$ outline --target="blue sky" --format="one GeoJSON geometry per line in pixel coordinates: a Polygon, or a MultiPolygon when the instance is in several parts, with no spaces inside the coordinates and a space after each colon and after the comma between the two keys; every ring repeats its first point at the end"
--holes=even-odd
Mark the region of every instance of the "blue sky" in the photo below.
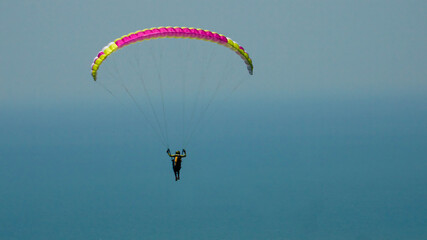
{"type": "Polygon", "coordinates": [[[183,2],[129,1],[119,5],[114,1],[56,2],[2,1],[2,31],[8,34],[2,40],[2,45],[9,46],[3,50],[2,57],[2,102],[22,102],[30,98],[36,101],[46,100],[59,95],[63,99],[74,102],[74,91],[86,92],[79,98],[94,96],[91,82],[82,80],[87,77],[83,71],[87,64],[83,59],[90,63],[96,53],[108,42],[125,33],[152,26],[172,25],[183,26],[198,26],[220,32],[229,36],[244,45],[254,59],[257,81],[251,85],[246,85],[249,93],[251,89],[257,89],[261,98],[267,94],[279,98],[289,96],[304,97],[309,96],[354,95],[422,95],[426,87],[423,63],[425,59],[425,32],[423,28],[425,4],[419,1],[355,2],[329,1],[316,2],[310,1],[295,2],[291,1],[243,2],[235,1],[213,2],[187,1],[183,2]]]}
{"type": "Polygon", "coordinates": [[[6,1],[0,2],[1,55],[0,59],[0,211],[0,239],[7,239],[272,239],[426,239],[427,193],[425,189],[427,120],[426,16],[427,4],[423,1],[121,1],[6,1]],[[121,35],[144,28],[167,25],[200,27],[224,34],[243,45],[253,59],[255,72],[222,107],[220,113],[207,120],[192,144],[182,170],[183,179],[176,184],[164,147],[138,114],[123,108],[101,87],[90,78],[91,60],[103,46],[121,35]]]}

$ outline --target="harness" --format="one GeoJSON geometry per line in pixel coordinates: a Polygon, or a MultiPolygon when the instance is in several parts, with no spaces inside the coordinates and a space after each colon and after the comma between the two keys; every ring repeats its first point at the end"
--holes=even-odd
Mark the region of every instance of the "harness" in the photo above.
{"type": "Polygon", "coordinates": [[[173,161],[173,166],[176,167],[181,167],[181,162],[182,162],[181,158],[183,158],[179,155],[174,155],[176,156],[173,156],[171,160],[173,161]]]}

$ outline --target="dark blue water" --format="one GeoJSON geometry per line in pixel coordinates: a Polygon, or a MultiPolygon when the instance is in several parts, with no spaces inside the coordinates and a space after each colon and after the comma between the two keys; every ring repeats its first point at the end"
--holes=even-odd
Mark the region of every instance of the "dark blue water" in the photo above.
{"type": "Polygon", "coordinates": [[[427,239],[427,233],[427,106],[425,98],[403,98],[331,99],[272,101],[225,106],[220,113],[205,121],[202,130],[196,134],[187,150],[189,157],[183,160],[182,181],[175,182],[169,159],[164,148],[149,128],[125,112],[113,107],[90,104],[82,106],[51,106],[31,105],[14,108],[3,107],[0,123],[0,239],[427,239]]]}

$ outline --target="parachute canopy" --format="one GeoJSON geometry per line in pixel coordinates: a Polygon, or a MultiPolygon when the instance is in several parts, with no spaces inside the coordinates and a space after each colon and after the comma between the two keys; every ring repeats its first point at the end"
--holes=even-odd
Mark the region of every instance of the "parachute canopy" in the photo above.
{"type": "Polygon", "coordinates": [[[252,61],[248,54],[244,49],[244,48],[234,41],[229,38],[217,33],[206,30],[193,28],[181,27],[157,27],[155,28],[145,29],[125,35],[111,42],[100,51],[96,57],[95,57],[91,67],[91,72],[94,80],[96,81],[97,73],[98,70],[103,61],[113,52],[125,46],[141,41],[162,38],[185,38],[203,40],[213,42],[228,47],[239,55],[245,63],[250,74],[253,75],[253,66],[252,61]]]}

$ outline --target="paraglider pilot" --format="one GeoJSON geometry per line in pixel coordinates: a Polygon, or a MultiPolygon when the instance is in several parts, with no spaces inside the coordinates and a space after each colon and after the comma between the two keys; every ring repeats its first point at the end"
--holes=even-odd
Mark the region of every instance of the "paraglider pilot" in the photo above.
{"type": "Polygon", "coordinates": [[[166,152],[172,159],[171,158],[173,170],[175,175],[175,181],[178,181],[180,178],[180,173],[182,158],[186,157],[186,152],[184,148],[182,151],[185,154],[181,156],[180,151],[176,151],[176,154],[172,155],[171,155],[169,147],[166,152]]]}

